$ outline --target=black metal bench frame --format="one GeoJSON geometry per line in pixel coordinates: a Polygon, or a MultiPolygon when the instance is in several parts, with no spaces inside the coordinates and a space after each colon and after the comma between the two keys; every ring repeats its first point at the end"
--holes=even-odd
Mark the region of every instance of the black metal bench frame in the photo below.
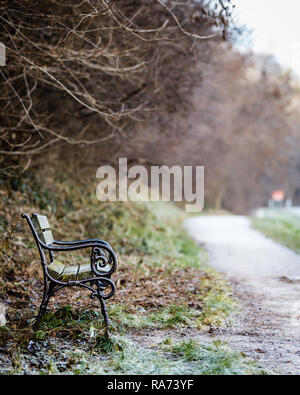
{"type": "Polygon", "coordinates": [[[111,278],[117,267],[117,257],[110,244],[103,240],[97,239],[89,239],[77,241],[67,242],[53,240],[52,244],[47,244],[42,241],[38,233],[32,220],[36,214],[33,214],[31,218],[27,213],[23,213],[21,217],[26,219],[32,232],[40,255],[44,279],[44,284],[43,297],[37,317],[33,325],[34,330],[38,327],[42,317],[46,310],[50,298],[58,291],[66,287],[82,287],[91,291],[90,296],[93,300],[96,296],[99,299],[106,329],[106,334],[109,335],[109,328],[110,322],[105,301],[113,296],[116,290],[115,284],[111,278]],[[53,277],[48,270],[48,265],[45,253],[46,250],[49,255],[50,263],[54,261],[54,252],[71,251],[87,248],[91,248],[90,260],[92,277],[81,280],[62,281],[53,277]],[[101,269],[108,266],[109,264],[110,270],[104,273],[101,269]],[[103,292],[108,288],[109,292],[103,292]]]}

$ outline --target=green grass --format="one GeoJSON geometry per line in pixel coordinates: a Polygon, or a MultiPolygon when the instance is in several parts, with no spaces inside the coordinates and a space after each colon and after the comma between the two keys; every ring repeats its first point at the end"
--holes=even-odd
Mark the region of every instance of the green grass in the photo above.
{"type": "Polygon", "coordinates": [[[84,213],[81,219],[85,226],[86,236],[97,235],[110,240],[111,244],[117,246],[119,254],[131,254],[154,257],[157,256],[156,262],[163,262],[164,259],[171,261],[171,259],[183,259],[185,266],[190,264],[199,266],[199,262],[206,260],[205,254],[200,254],[200,250],[181,227],[181,224],[185,217],[184,213],[171,204],[159,202],[146,202],[140,203],[124,202],[116,202],[108,205],[94,205],[90,207],[90,213],[84,213]]]}
{"type": "Polygon", "coordinates": [[[275,211],[272,215],[264,218],[252,218],[252,226],[267,236],[271,238],[277,242],[282,244],[300,254],[300,218],[289,214],[284,213],[280,213],[275,211]]]}
{"type": "Polygon", "coordinates": [[[123,348],[109,359],[108,363],[113,372],[119,374],[157,374],[194,375],[221,375],[225,374],[229,375],[238,374],[265,374],[267,372],[260,368],[254,363],[246,359],[242,354],[234,352],[224,345],[216,344],[209,346],[199,344],[197,341],[191,340],[180,342],[174,342],[170,339],[153,347],[153,350],[146,349],[139,347],[132,342],[126,342],[123,348]]]}
{"type": "Polygon", "coordinates": [[[151,329],[169,329],[187,326],[200,329],[206,325],[221,325],[230,312],[227,304],[226,311],[221,314],[221,309],[218,308],[215,314],[213,309],[209,305],[201,311],[189,307],[173,305],[148,312],[143,311],[143,312],[128,310],[121,305],[113,305],[110,314],[112,318],[115,322],[115,326],[120,330],[125,329],[151,329]]]}
{"type": "Polygon", "coordinates": [[[242,353],[234,352],[225,345],[219,342],[215,342],[211,345],[204,345],[192,339],[179,342],[167,339],[160,343],[151,345],[147,348],[142,347],[125,336],[114,336],[109,339],[99,338],[92,350],[84,346],[72,347],[68,344],[59,344],[60,340],[52,340],[47,342],[46,351],[42,351],[37,342],[35,344],[36,352],[30,355],[20,351],[15,355],[11,365],[7,366],[4,373],[9,374],[73,374],[77,375],[84,374],[118,374],[135,375],[139,374],[210,375],[255,375],[272,374],[244,356],[242,353]],[[58,359],[57,352],[58,347],[61,351],[58,359]]]}

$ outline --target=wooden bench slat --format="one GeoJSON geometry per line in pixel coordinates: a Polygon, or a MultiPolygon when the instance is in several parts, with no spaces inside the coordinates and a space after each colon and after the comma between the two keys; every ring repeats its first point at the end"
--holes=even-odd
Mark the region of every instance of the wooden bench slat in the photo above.
{"type": "Polygon", "coordinates": [[[35,214],[32,216],[32,220],[37,231],[43,230],[50,229],[50,224],[49,224],[47,216],[43,215],[35,214]]]}
{"type": "MultiPolygon", "coordinates": [[[[56,278],[61,278],[67,281],[69,280],[78,279],[82,280],[83,279],[88,278],[93,276],[93,273],[90,264],[82,264],[78,265],[68,266],[56,260],[55,259],[48,267],[49,272],[56,278]]],[[[104,275],[109,269],[109,267],[104,267],[106,268],[101,268],[100,272],[102,270],[104,275]]]]}
{"type": "Polygon", "coordinates": [[[79,266],[77,265],[75,266],[65,266],[64,270],[62,274],[62,279],[65,280],[69,281],[71,280],[75,280],[77,279],[77,275],[79,270],[79,266]]]}
{"type": "Polygon", "coordinates": [[[40,236],[41,241],[48,245],[53,243],[54,241],[54,240],[51,230],[47,230],[39,233],[39,238],[40,236]]]}
{"type": "Polygon", "coordinates": [[[65,268],[65,265],[60,262],[55,260],[49,266],[48,264],[48,269],[51,274],[53,274],[55,278],[60,276],[63,272],[65,268]]]}

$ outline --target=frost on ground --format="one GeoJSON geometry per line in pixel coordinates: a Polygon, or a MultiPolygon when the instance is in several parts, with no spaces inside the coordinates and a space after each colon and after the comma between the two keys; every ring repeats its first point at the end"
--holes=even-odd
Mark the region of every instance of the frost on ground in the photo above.
{"type": "Polygon", "coordinates": [[[211,336],[225,341],[232,347],[243,351],[247,355],[257,360],[266,367],[285,374],[300,374],[300,305],[299,301],[300,291],[300,283],[292,280],[300,277],[300,256],[287,248],[274,242],[251,228],[249,219],[242,216],[202,216],[189,219],[186,223],[186,228],[196,241],[204,244],[208,252],[211,266],[220,272],[224,273],[233,286],[237,297],[241,302],[241,311],[236,318],[232,327],[224,329],[217,329],[211,336]]]}
{"type": "Polygon", "coordinates": [[[6,319],[5,312],[6,308],[4,304],[2,303],[0,303],[0,326],[5,326],[6,324],[6,319]]]}

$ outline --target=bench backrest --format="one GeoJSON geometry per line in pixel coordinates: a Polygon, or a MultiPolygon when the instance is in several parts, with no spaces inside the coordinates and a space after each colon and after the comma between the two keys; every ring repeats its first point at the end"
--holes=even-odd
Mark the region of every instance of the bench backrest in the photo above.
{"type": "Polygon", "coordinates": [[[38,234],[42,242],[48,245],[53,243],[54,239],[51,231],[49,222],[46,215],[33,214],[31,219],[38,234]]]}

